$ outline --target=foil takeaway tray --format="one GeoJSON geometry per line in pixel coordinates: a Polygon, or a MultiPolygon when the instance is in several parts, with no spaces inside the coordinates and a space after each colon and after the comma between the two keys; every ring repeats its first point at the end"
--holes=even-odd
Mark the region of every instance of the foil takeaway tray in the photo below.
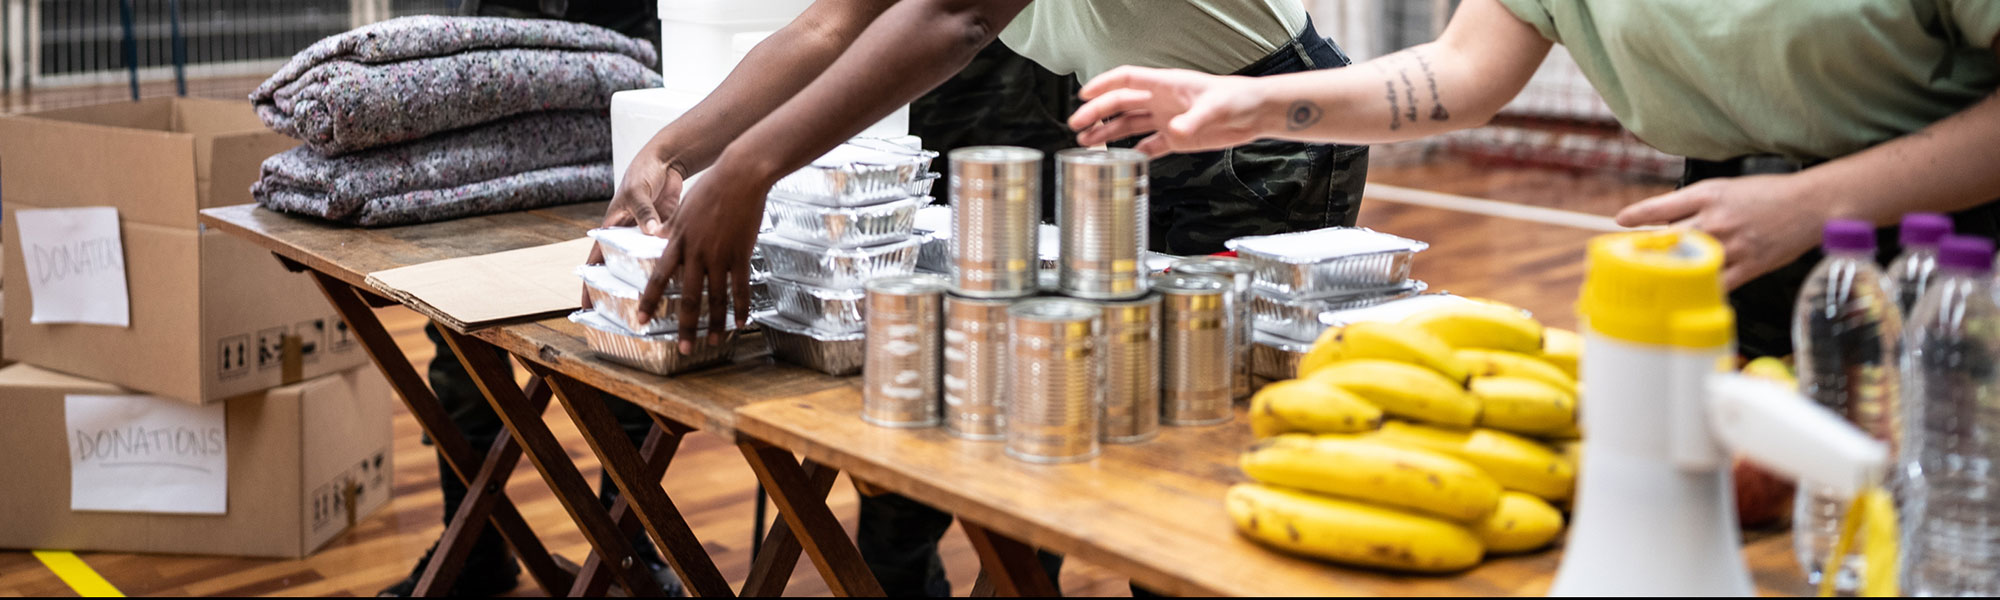
{"type": "Polygon", "coordinates": [[[774,276],[795,282],[836,289],[859,289],[869,279],[882,276],[911,274],[915,270],[920,240],[913,237],[883,245],[849,249],[835,249],[816,246],[777,236],[762,236],[757,243],[774,276]]]}
{"type": "Polygon", "coordinates": [[[1252,371],[1254,375],[1270,380],[1279,381],[1295,378],[1301,361],[1313,343],[1288,339],[1283,337],[1262,332],[1258,332],[1251,347],[1252,371]]]}
{"type": "Polygon", "coordinates": [[[1367,292],[1322,298],[1297,298],[1272,294],[1261,290],[1253,295],[1251,305],[1255,330],[1296,340],[1312,341],[1333,324],[1326,321],[1326,315],[1341,311],[1372,306],[1420,294],[1428,288],[1427,284],[1417,280],[1408,280],[1400,287],[1392,290],[1367,292]]]}
{"type": "Polygon", "coordinates": [[[825,206],[843,207],[862,206],[904,198],[927,195],[939,176],[927,171],[937,154],[881,140],[856,139],[840,145],[808,166],[780,179],[771,188],[771,197],[825,206]]]}
{"type": "Polygon", "coordinates": [[[1428,244],[1363,228],[1337,227],[1296,233],[1241,238],[1227,242],[1226,246],[1240,257],[1252,261],[1257,267],[1256,284],[1259,290],[1274,294],[1302,298],[1340,296],[1366,291],[1398,289],[1408,278],[1413,255],[1427,248],[1428,244]]]}
{"type": "Polygon", "coordinates": [[[790,320],[774,312],[764,312],[753,316],[754,322],[762,328],[771,353],[776,360],[797,365],[835,376],[850,376],[860,374],[865,360],[865,335],[858,333],[841,334],[815,331],[805,325],[790,320]]]}
{"type": "Polygon", "coordinates": [[[677,335],[670,333],[647,335],[636,335],[594,311],[585,310],[572,313],[568,319],[585,326],[586,341],[593,352],[609,361],[663,376],[668,376],[731,362],[734,357],[734,335],[720,344],[708,344],[705,335],[694,339],[694,353],[685,355],[679,353],[677,335]]]}
{"type": "Polygon", "coordinates": [[[911,237],[914,233],[916,212],[934,200],[926,195],[860,207],[828,207],[777,198],[770,199],[766,205],[766,213],[772,221],[772,233],[790,239],[827,247],[851,248],[881,244],[911,237]]]}
{"type": "Polygon", "coordinates": [[[866,295],[863,290],[822,288],[777,278],[767,281],[777,314],[791,321],[821,332],[840,334],[861,333],[865,328],[863,305],[866,295]]]}
{"type": "Polygon", "coordinates": [[[576,268],[575,273],[582,280],[596,315],[617,325],[626,331],[639,335],[664,333],[675,330],[680,297],[677,292],[664,295],[658,308],[650,315],[641,314],[638,309],[642,289],[613,276],[609,267],[598,265],[585,265],[576,268]]]}
{"type": "MultiPolygon", "coordinates": [[[[611,275],[634,286],[643,288],[650,276],[655,265],[665,252],[669,240],[643,233],[637,227],[616,227],[590,230],[587,234],[597,241],[611,275]]],[[[760,251],[753,251],[750,263],[753,282],[769,272],[760,251]]],[[[669,283],[668,290],[678,290],[678,282],[669,283]]]]}

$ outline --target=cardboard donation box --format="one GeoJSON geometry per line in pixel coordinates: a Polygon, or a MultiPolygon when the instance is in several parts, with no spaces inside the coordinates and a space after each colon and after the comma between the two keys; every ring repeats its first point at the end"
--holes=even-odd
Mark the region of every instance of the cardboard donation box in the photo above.
{"type": "Polygon", "coordinates": [[[13,360],[200,405],[362,365],[368,360],[309,277],[286,271],[270,252],[197,224],[198,209],[252,202],[248,189],[265,158],[294,146],[296,141],[264,129],[247,102],[168,98],[0,117],[0,197],[4,197],[5,281],[12,282],[4,310],[7,329],[0,355],[13,360]],[[107,320],[79,321],[52,316],[82,309],[107,320]],[[85,279],[108,287],[75,288],[85,279]],[[68,228],[49,223],[90,224],[68,228]]]}
{"type": "Polygon", "coordinates": [[[52,549],[291,558],[305,557],[387,504],[392,491],[392,398],[386,382],[371,368],[354,369],[205,406],[142,396],[115,386],[18,364],[0,370],[0,404],[8,416],[0,424],[0,481],[10,482],[0,500],[0,549],[52,549]],[[168,413],[214,413],[208,417],[147,414],[148,407],[168,413]]]}

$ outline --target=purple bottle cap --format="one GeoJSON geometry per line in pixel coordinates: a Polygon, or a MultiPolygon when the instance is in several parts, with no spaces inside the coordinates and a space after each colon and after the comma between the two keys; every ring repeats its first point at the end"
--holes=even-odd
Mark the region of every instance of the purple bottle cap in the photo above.
{"type": "Polygon", "coordinates": [[[1982,275],[1991,271],[1993,267],[1995,246],[1992,240],[1979,237],[1954,235],[1945,237],[1940,244],[1938,264],[1942,268],[1949,268],[1967,271],[1982,275]]]}
{"type": "Polygon", "coordinates": [[[1953,222],[1944,215],[1936,213],[1912,213],[1904,216],[1900,226],[1899,241],[1904,246],[1936,246],[1947,236],[1953,234],[1953,222]]]}
{"type": "Polygon", "coordinates": [[[1870,224],[1859,220],[1835,219],[1827,222],[1824,229],[1823,247],[1829,252],[1840,251],[1873,251],[1876,247],[1876,237],[1875,228],[1870,224]]]}

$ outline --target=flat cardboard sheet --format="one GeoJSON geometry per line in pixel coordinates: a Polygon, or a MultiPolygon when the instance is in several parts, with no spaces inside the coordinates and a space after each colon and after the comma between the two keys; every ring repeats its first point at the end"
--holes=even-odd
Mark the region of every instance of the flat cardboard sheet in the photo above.
{"type": "Polygon", "coordinates": [[[444,260],[371,273],[366,280],[372,288],[458,330],[465,331],[556,316],[579,308],[582,287],[573,270],[587,258],[593,241],[588,237],[566,242],[478,256],[444,260]]]}

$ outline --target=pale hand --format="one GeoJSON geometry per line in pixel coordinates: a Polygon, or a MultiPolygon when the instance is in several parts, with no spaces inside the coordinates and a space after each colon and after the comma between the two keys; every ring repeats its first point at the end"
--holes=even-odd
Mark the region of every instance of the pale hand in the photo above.
{"type": "Polygon", "coordinates": [[[1830,198],[1815,198],[1804,192],[1804,181],[1800,175],[1762,175],[1708,180],[1637,203],[1617,213],[1617,224],[1628,227],[1677,224],[1708,233],[1720,241],[1725,252],[1723,277],[1726,288],[1730,290],[1799,258],[1819,243],[1826,220],[1835,216],[1830,198]]]}
{"type": "Polygon", "coordinates": [[[1263,124],[1269,121],[1263,95],[1253,78],[1209,75],[1193,71],[1131,67],[1119,67],[1096,77],[1082,88],[1080,96],[1087,101],[1067,122],[1073,130],[1079,131],[1078,143],[1087,147],[1142,134],[1152,133],[1134,148],[1156,158],[1165,154],[1217,150],[1247,143],[1263,136],[1263,124]]]}

